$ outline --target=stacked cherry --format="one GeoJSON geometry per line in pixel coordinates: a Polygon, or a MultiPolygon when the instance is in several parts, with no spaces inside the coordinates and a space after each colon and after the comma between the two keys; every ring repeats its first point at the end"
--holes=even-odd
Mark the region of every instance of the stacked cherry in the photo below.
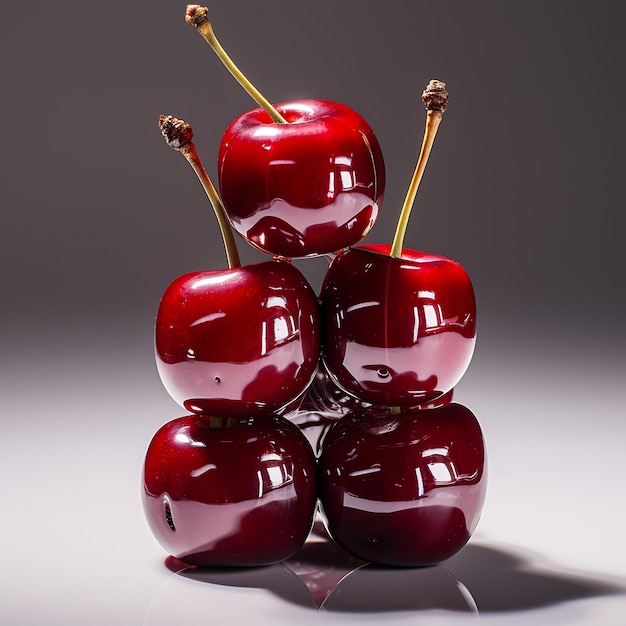
{"type": "Polygon", "coordinates": [[[201,163],[189,124],[171,116],[160,116],[159,125],[167,143],[186,157],[205,189],[220,225],[228,259],[228,268],[193,272],[177,278],[164,292],[157,314],[155,340],[157,369],[168,393],[190,413],[163,425],[151,440],[144,464],[143,508],[154,536],[171,555],[197,566],[252,566],[280,562],[292,556],[306,541],[319,507],[330,536],[343,548],[358,558],[381,564],[416,566],[441,562],[464,546],[478,522],[485,494],[486,478],[483,437],[477,420],[468,409],[451,401],[452,391],[469,365],[476,339],[475,301],[472,285],[464,269],[452,259],[402,248],[408,218],[447,100],[445,84],[432,80],[423,95],[428,114],[424,142],[392,245],[358,245],[375,223],[385,188],[384,160],[377,138],[367,122],[351,108],[329,101],[307,100],[271,105],[245,78],[220,47],[204,7],[188,5],[186,16],[260,107],[239,116],[225,131],[218,155],[219,195],[201,163]],[[319,297],[290,259],[320,255],[331,258],[319,297]],[[232,229],[249,244],[271,256],[269,261],[241,266],[232,229]],[[323,423],[321,444],[312,445],[307,428],[323,423]]]}

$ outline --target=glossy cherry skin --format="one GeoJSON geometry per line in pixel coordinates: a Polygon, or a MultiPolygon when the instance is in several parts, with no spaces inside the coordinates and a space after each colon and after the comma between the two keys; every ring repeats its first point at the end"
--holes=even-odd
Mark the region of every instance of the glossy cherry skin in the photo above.
{"type": "Polygon", "coordinates": [[[249,419],[225,418],[206,418],[195,414],[172,420],[158,430],[148,448],[144,464],[142,502],[147,521],[155,537],[168,553],[190,564],[201,566],[256,566],[280,562],[295,553],[305,541],[311,529],[317,501],[314,455],[308,442],[297,426],[281,417],[268,415],[249,419]]]}
{"type": "Polygon", "coordinates": [[[379,143],[369,124],[357,112],[342,104],[321,100],[300,100],[275,105],[289,123],[273,123],[264,109],[254,109],[236,118],[226,130],[221,143],[218,159],[219,186],[224,205],[234,228],[253,246],[265,252],[282,257],[303,257],[331,253],[360,241],[371,229],[377,217],[385,186],[385,167],[379,143]]]}
{"type": "Polygon", "coordinates": [[[156,363],[163,384],[172,397],[189,411],[201,414],[245,417],[279,411],[304,392],[315,374],[319,358],[320,340],[318,303],[314,292],[300,271],[286,261],[269,261],[231,269],[194,272],[178,277],[165,291],[158,310],[155,333],[156,363]]]}
{"type": "Polygon", "coordinates": [[[449,258],[405,249],[400,259],[389,256],[390,245],[364,245],[339,252],[330,265],[320,295],[322,331],[322,359],[333,380],[345,391],[372,405],[409,407],[431,403],[454,388],[465,372],[472,358],[476,340],[476,305],[473,287],[468,275],[461,265],[449,258]]]}
{"type": "MultiPolygon", "coordinates": [[[[331,426],[344,415],[355,410],[373,406],[348,394],[336,385],[324,370],[319,370],[298,406],[284,413],[284,417],[298,425],[305,434],[316,454],[320,453],[322,443],[326,434],[331,426]]],[[[423,410],[445,405],[451,403],[453,398],[453,389],[427,404],[411,407],[417,410],[423,410]]]]}
{"type": "MultiPolygon", "coordinates": [[[[320,453],[321,445],[328,430],[340,417],[357,409],[371,407],[372,405],[355,398],[336,385],[325,370],[319,369],[312,382],[298,405],[286,411],[283,415],[297,425],[303,431],[316,454],[320,453]]],[[[454,390],[450,390],[429,403],[412,407],[417,410],[430,409],[452,403],[454,390]]]]}
{"type": "Polygon", "coordinates": [[[395,415],[388,409],[374,408],[359,410],[345,416],[333,425],[325,437],[319,459],[319,493],[328,531],[337,543],[355,557],[378,564],[396,566],[423,566],[438,563],[452,556],[465,545],[477,525],[484,503],[487,479],[484,444],[481,429],[474,415],[464,406],[454,403],[438,408],[423,410],[407,410],[395,415]]]}
{"type": "MultiPolygon", "coordinates": [[[[323,367],[320,367],[311,384],[308,388],[299,406],[299,410],[315,411],[334,416],[338,419],[343,415],[360,408],[365,408],[373,406],[348,393],[336,384],[332,378],[323,367]]],[[[451,403],[453,398],[453,389],[446,393],[422,405],[418,405],[410,408],[421,409],[428,409],[451,403]]]]}

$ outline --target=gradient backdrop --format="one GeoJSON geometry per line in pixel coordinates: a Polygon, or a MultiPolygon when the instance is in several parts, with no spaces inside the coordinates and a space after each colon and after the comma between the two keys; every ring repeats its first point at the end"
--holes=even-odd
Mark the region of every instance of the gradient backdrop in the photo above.
{"type": "MultiPolygon", "coordinates": [[[[257,87],[272,101],[311,97],[338,100],[358,110],[375,129],[387,161],[388,186],[381,217],[366,241],[389,243],[420,146],[425,118],[420,93],[431,77],[446,81],[451,98],[411,218],[406,245],[457,258],[473,277],[479,305],[479,341],[474,361],[456,397],[475,411],[484,428],[490,454],[491,489],[478,536],[487,546],[500,541],[542,555],[563,568],[625,577],[623,450],[626,433],[623,397],[626,345],[623,235],[626,93],[623,34],[626,6],[622,1],[556,0],[545,2],[319,0],[315,2],[215,0],[209,11],[218,38],[257,87]]],[[[152,326],[159,297],[171,279],[186,271],[224,266],[225,258],[212,211],[188,164],[164,144],[156,124],[161,112],[184,118],[194,126],[196,144],[212,177],[221,134],[229,122],[253,104],[183,18],[185,3],[164,0],[96,3],[35,1],[2,3],[0,18],[1,229],[0,458],[4,496],[0,530],[2,588],[10,624],[53,623],[140,623],[163,573],[161,549],[150,536],[139,505],[139,478],[145,446],[160,424],[184,413],[161,388],[153,361],[152,326]]],[[[324,264],[310,259],[299,264],[317,287],[324,264]]],[[[240,245],[245,260],[261,258],[240,245]]]]}

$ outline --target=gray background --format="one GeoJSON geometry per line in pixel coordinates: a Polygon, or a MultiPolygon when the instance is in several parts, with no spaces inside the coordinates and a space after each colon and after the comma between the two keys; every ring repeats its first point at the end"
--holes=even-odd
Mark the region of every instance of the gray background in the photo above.
{"type": "MultiPolygon", "coordinates": [[[[420,92],[431,77],[446,81],[452,98],[418,197],[406,244],[454,257],[468,268],[478,293],[483,333],[492,323],[523,334],[549,329],[554,338],[607,332],[624,313],[621,215],[625,93],[622,32],[626,10],[622,2],[426,2],[320,1],[313,3],[272,1],[266,2],[216,2],[210,10],[215,31],[228,51],[270,101],[315,97],[343,101],[363,114],[377,133],[387,161],[388,183],[382,214],[367,242],[390,242],[420,144],[424,120],[420,92]]],[[[2,4],[2,183],[3,205],[2,251],[3,317],[12,321],[11,335],[33,325],[45,335],[51,324],[72,336],[89,325],[88,337],[142,333],[167,282],[183,271],[222,266],[224,259],[213,214],[189,166],[165,146],[155,125],[159,113],[171,113],[192,123],[206,167],[214,178],[218,143],[228,122],[253,105],[192,28],[183,23],[184,4],[174,1],[86,3],[69,1],[2,4]]]]}
{"type": "MultiPolygon", "coordinates": [[[[490,488],[476,540],[492,547],[500,542],[553,560],[560,572],[581,569],[625,577],[623,443],[626,436],[622,393],[625,372],[623,214],[625,104],[623,28],[626,6],[621,0],[602,2],[567,0],[517,2],[322,0],[316,2],[216,0],[210,10],[216,33],[231,55],[268,99],[323,98],[341,101],[361,112],[377,133],[387,162],[388,186],[381,216],[366,242],[390,242],[421,142],[425,118],[420,93],[431,77],[446,81],[451,97],[411,218],[406,245],[454,257],[468,269],[476,287],[479,309],[479,341],[474,359],[456,397],[475,412],[485,431],[490,461],[490,488]]],[[[50,623],[50,610],[65,624],[139,623],[164,575],[162,551],[149,534],[139,504],[140,467],[148,440],[161,424],[184,413],[164,392],[154,366],[152,336],[155,311],[165,286],[181,272],[224,266],[225,259],[213,213],[188,164],[164,144],[157,127],[158,114],[171,113],[193,124],[198,148],[212,177],[220,138],[229,121],[253,105],[200,38],[183,20],[184,2],[156,1],[90,3],[38,1],[3,3],[0,9],[2,227],[0,231],[1,313],[0,338],[3,505],[1,541],[6,612],[13,624],[50,623]]],[[[519,610],[540,608],[535,595],[497,586],[492,605],[519,610]]],[[[491,581],[506,580],[506,557],[468,568],[492,573],[491,581]]],[[[299,263],[317,287],[324,264],[309,259],[299,263]]],[[[581,624],[593,609],[557,621],[552,613],[545,623],[581,624]]],[[[563,599],[542,584],[547,604],[563,599]]],[[[245,261],[261,258],[240,244],[245,261]]]]}

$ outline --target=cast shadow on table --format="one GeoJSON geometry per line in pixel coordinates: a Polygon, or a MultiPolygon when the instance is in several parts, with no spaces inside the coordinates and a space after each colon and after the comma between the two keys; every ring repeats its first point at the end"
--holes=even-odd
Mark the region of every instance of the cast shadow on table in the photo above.
{"type": "Polygon", "coordinates": [[[264,589],[290,603],[326,611],[361,613],[438,610],[468,613],[485,613],[520,611],[544,608],[571,601],[597,597],[626,594],[626,581],[620,584],[581,574],[575,574],[536,564],[521,552],[470,543],[456,555],[440,565],[422,568],[391,568],[375,566],[351,557],[330,540],[308,541],[297,554],[280,565],[255,568],[191,568],[172,557],[165,560],[167,568],[183,577],[210,584],[241,588],[264,589]]]}

